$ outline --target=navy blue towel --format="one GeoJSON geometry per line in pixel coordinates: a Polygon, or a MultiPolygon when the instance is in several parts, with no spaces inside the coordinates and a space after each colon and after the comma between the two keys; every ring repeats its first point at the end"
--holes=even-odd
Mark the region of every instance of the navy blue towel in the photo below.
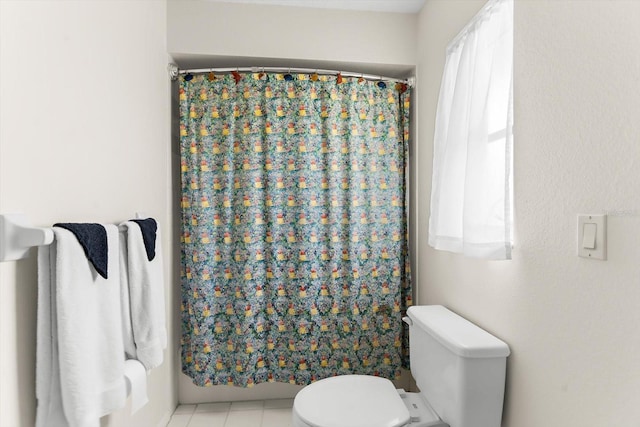
{"type": "Polygon", "coordinates": [[[88,259],[95,269],[103,278],[108,279],[108,274],[107,270],[108,262],[108,256],[107,233],[103,225],[92,223],[57,223],[53,226],[63,228],[73,233],[82,247],[88,259]]]}
{"type": "Polygon", "coordinates": [[[152,218],[145,219],[133,219],[131,220],[139,225],[141,229],[142,234],[146,252],[148,260],[151,261],[155,258],[156,239],[157,227],[157,222],[152,218]]]}

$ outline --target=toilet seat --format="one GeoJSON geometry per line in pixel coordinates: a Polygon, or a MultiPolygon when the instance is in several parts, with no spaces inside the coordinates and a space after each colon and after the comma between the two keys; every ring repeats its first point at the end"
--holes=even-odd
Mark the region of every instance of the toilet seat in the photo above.
{"type": "Polygon", "coordinates": [[[294,417],[303,427],[403,427],[411,420],[410,414],[391,381],[380,377],[361,375],[344,375],[324,379],[316,382],[302,389],[295,398],[293,407],[294,417]]]}

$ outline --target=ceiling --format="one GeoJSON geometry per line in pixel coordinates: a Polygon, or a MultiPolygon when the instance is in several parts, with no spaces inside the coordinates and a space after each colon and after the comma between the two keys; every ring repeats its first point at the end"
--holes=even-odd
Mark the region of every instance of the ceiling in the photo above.
{"type": "Polygon", "coordinates": [[[342,9],[370,11],[405,13],[417,13],[423,6],[425,0],[207,0],[211,1],[233,3],[244,3],[265,4],[291,6],[314,8],[342,9]]]}

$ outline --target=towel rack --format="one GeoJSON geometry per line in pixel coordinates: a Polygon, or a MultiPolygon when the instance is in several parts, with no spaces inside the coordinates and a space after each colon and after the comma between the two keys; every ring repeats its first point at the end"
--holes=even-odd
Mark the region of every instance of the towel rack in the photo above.
{"type": "MultiPolygon", "coordinates": [[[[27,258],[31,247],[42,246],[51,244],[54,239],[54,234],[52,228],[45,228],[33,227],[23,213],[12,213],[8,214],[0,214],[0,262],[17,260],[27,258]]],[[[135,218],[140,219],[149,217],[145,212],[135,212],[135,218]]]]}
{"type": "Polygon", "coordinates": [[[32,226],[25,215],[21,213],[13,213],[9,214],[0,214],[0,262],[5,261],[19,260],[28,257],[30,247],[48,245],[52,243],[54,238],[54,232],[49,228],[41,228],[32,226]]]}

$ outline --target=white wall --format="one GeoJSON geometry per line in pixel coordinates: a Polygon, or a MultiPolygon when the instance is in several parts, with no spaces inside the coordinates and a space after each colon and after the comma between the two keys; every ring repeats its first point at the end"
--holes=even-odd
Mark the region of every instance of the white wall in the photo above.
{"type": "Polygon", "coordinates": [[[640,424],[640,331],[640,251],[637,246],[640,239],[640,85],[640,1],[515,0],[515,247],[512,261],[484,262],[432,250],[426,245],[428,224],[434,118],[446,44],[482,6],[482,1],[428,0],[419,17],[419,139],[417,157],[418,251],[417,258],[419,303],[441,303],[489,330],[510,344],[505,421],[505,427],[561,426],[566,427],[599,426],[636,427],[640,424]],[[576,256],[576,214],[601,212],[617,211],[609,216],[608,261],[587,260],[576,256]]]}
{"type": "MultiPolygon", "coordinates": [[[[0,212],[23,211],[36,226],[49,226],[57,221],[121,222],[140,210],[155,216],[164,230],[163,255],[166,262],[166,277],[171,278],[171,255],[169,121],[169,84],[166,71],[166,4],[162,1],[24,1],[1,0],[0,7],[0,212]]],[[[33,427],[35,415],[36,267],[35,256],[25,260],[0,264],[0,425],[8,427],[33,427]]],[[[102,426],[131,427],[135,426],[154,427],[167,420],[176,403],[175,340],[171,338],[163,366],[153,370],[149,380],[150,403],[133,417],[128,408],[102,420],[102,426]]],[[[168,308],[173,305],[167,279],[168,308]]],[[[170,323],[175,322],[172,310],[168,311],[170,323]]]]}
{"type": "MultiPolygon", "coordinates": [[[[347,71],[383,73],[389,76],[413,76],[416,61],[417,15],[291,7],[181,0],[168,0],[168,50],[182,67],[241,66],[265,65],[298,66],[341,69],[347,71]]],[[[260,384],[250,389],[221,386],[203,388],[195,386],[185,374],[179,374],[179,400],[183,403],[293,397],[301,387],[287,384],[260,384]]]]}
{"type": "Polygon", "coordinates": [[[370,69],[405,75],[412,73],[415,62],[415,46],[417,23],[416,15],[391,13],[371,12],[260,5],[255,4],[210,2],[201,0],[168,0],[168,52],[179,61],[179,65],[192,64],[199,66],[239,66],[266,65],[301,66],[313,64],[317,66],[342,65],[354,65],[366,72],[370,69]]]}

